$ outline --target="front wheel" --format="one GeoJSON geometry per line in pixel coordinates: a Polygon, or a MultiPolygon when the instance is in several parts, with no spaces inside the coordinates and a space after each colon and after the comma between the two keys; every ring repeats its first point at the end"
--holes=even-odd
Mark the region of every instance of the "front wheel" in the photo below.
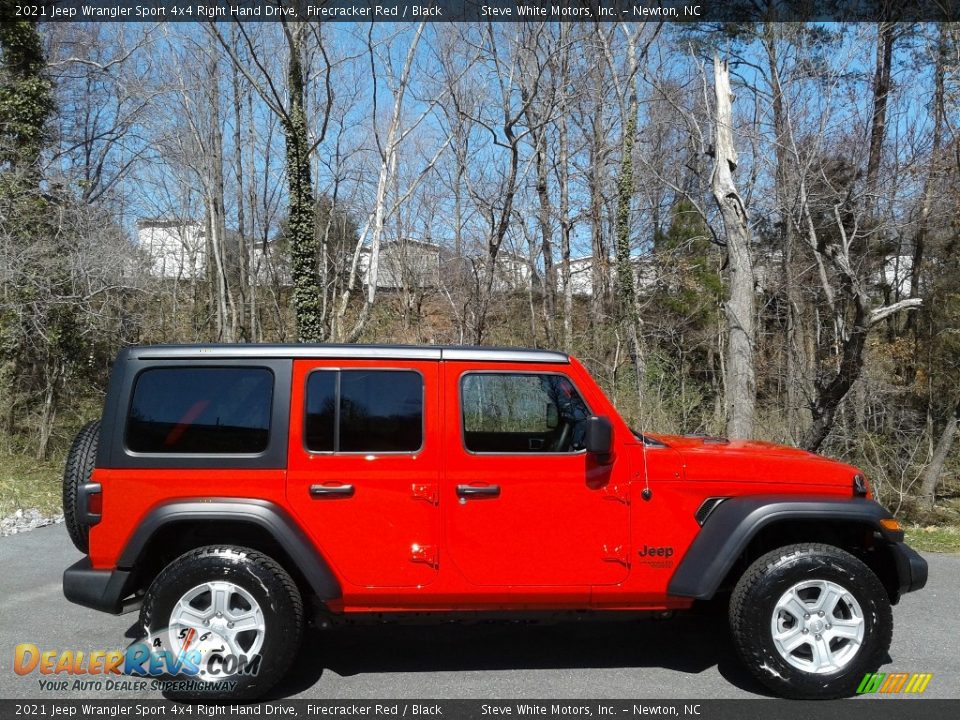
{"type": "Polygon", "coordinates": [[[262,553],[242,547],[207,546],[193,550],[177,558],[158,575],[147,591],[141,612],[141,624],[151,650],[167,650],[177,672],[168,674],[172,689],[165,694],[172,699],[210,700],[217,699],[252,699],[261,697],[281,679],[291,664],[299,646],[303,623],[302,599],[297,586],[283,567],[262,553]]]}
{"type": "Polygon", "coordinates": [[[755,561],[737,583],[730,601],[730,624],[737,650],[750,671],[778,696],[805,699],[830,699],[853,695],[866,673],[874,671],[886,660],[892,637],[892,612],[886,591],[872,570],[856,557],[836,547],[819,544],[797,544],[776,549],[755,561]]]}

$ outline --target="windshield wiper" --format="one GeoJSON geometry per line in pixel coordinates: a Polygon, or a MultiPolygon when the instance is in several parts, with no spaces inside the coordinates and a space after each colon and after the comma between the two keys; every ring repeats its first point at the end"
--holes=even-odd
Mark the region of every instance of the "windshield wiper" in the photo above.
{"type": "Polygon", "coordinates": [[[651,447],[664,448],[668,446],[666,444],[652,437],[646,435],[631,428],[631,431],[637,439],[641,441],[646,446],[651,447]]]}

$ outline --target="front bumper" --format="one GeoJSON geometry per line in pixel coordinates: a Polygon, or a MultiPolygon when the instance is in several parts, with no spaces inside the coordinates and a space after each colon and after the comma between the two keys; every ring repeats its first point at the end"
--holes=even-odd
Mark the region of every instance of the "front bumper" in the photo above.
{"type": "Polygon", "coordinates": [[[125,600],[131,594],[132,572],[122,570],[99,570],[92,568],[89,558],[85,557],[65,570],[62,583],[64,595],[70,602],[111,614],[120,614],[134,610],[139,606],[139,599],[125,600]]]}
{"type": "Polygon", "coordinates": [[[918,553],[903,542],[896,542],[891,544],[891,549],[896,565],[899,582],[899,593],[901,594],[918,590],[924,587],[928,578],[928,564],[918,553]]]}

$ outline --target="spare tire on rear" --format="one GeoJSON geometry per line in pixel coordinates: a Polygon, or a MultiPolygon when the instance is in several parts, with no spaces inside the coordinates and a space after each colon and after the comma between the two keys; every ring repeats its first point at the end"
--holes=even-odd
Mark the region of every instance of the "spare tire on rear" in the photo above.
{"type": "Polygon", "coordinates": [[[96,420],[87,424],[79,431],[72,444],[67,456],[63,478],[63,506],[65,523],[72,542],[82,552],[87,553],[89,528],[86,524],[80,522],[79,516],[78,499],[80,486],[90,481],[95,464],[100,430],[100,421],[96,420]]]}

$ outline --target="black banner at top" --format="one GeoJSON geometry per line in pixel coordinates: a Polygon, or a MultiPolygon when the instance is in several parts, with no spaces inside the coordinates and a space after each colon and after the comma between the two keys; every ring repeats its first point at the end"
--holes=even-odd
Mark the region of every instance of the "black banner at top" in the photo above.
{"type": "Polygon", "coordinates": [[[960,19],[960,0],[37,0],[11,0],[0,5],[3,20],[32,20],[50,22],[198,22],[221,21],[266,22],[289,21],[344,22],[416,22],[420,21],[463,22],[489,21],[502,22],[552,21],[569,22],[853,22],[892,21],[896,22],[953,21],[960,19]]]}

